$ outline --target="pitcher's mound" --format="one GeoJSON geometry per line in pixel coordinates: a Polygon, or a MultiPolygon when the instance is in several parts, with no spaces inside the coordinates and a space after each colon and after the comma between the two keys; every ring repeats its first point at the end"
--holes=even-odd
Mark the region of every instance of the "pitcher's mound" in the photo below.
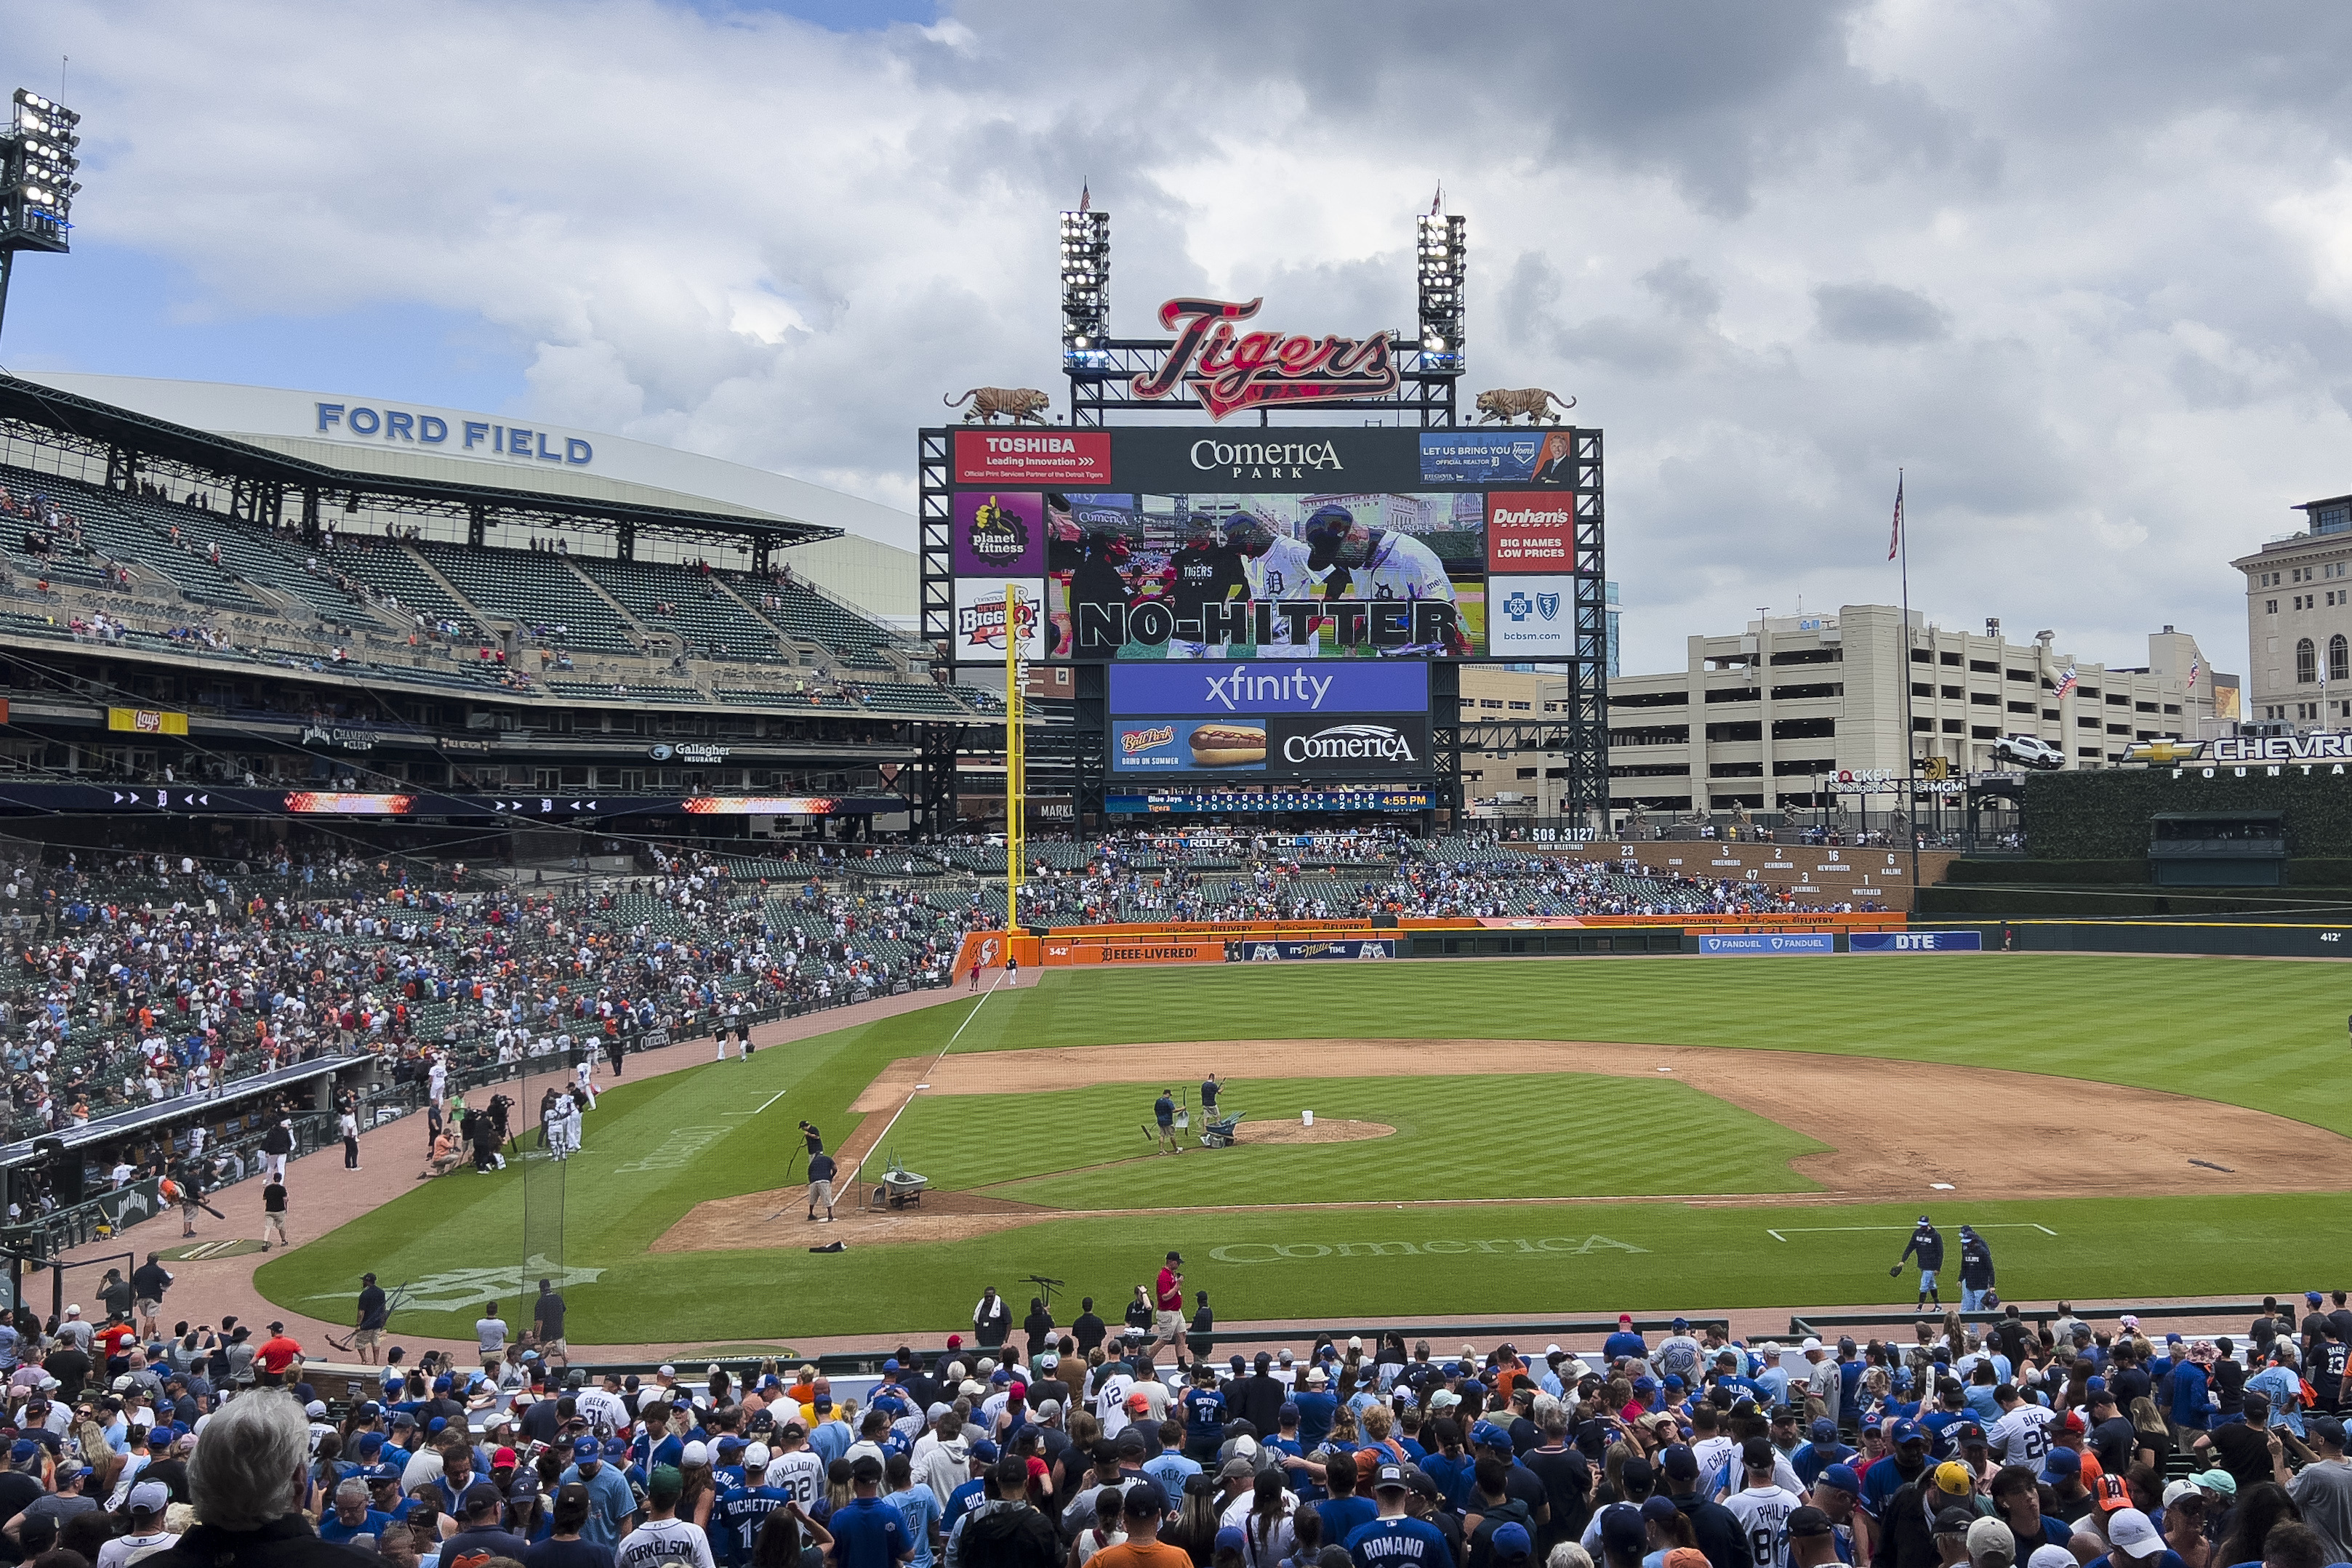
{"type": "Polygon", "coordinates": [[[1245,1119],[1235,1130],[1235,1142],[1244,1145],[1298,1145],[1339,1143],[1368,1140],[1393,1135],[1397,1129],[1390,1125],[1370,1121],[1318,1118],[1312,1126],[1297,1122],[1252,1122],[1245,1119]]]}

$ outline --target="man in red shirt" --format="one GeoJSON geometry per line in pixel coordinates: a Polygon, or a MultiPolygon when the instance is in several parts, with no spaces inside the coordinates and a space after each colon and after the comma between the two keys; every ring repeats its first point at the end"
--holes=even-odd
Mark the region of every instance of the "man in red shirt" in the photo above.
{"type": "Polygon", "coordinates": [[[1173,1347],[1180,1371],[1183,1366],[1182,1311],[1184,1303],[1183,1280],[1181,1271],[1181,1255],[1171,1249],[1157,1277],[1155,1287],[1155,1339],[1173,1347]]]}
{"type": "Polygon", "coordinates": [[[282,1386],[286,1381],[285,1374],[301,1356],[301,1348],[298,1343],[285,1333],[283,1322],[274,1322],[268,1325],[270,1336],[256,1352],[257,1382],[263,1386],[282,1386]]]}
{"type": "Polygon", "coordinates": [[[109,1363],[121,1359],[127,1355],[129,1346],[136,1342],[136,1333],[129,1322],[118,1321],[100,1331],[96,1336],[102,1362],[109,1363]]]}

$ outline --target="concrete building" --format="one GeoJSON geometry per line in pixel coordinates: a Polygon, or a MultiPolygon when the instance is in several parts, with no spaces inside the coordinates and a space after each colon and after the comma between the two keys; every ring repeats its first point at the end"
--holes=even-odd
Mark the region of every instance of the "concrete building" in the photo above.
{"type": "Polygon", "coordinates": [[[2246,577],[2250,692],[2243,718],[2300,729],[2342,729],[2352,711],[2352,497],[2339,497],[2301,504],[2308,524],[2304,531],[2273,538],[2255,552],[2231,562],[2246,577]]]}
{"type": "MultiPolygon", "coordinates": [[[[2150,636],[2146,665],[2120,668],[2056,652],[2048,632],[2022,644],[2003,638],[1995,621],[1981,633],[1940,629],[1914,611],[1907,638],[1897,606],[1853,604],[1832,613],[1751,621],[1740,634],[1690,637],[1684,670],[1620,677],[1610,684],[1612,801],[1655,811],[1781,810],[1830,805],[1828,784],[1840,771],[1904,778],[1913,758],[1941,758],[1954,775],[1991,769],[1993,744],[2007,734],[2032,735],[2063,750],[2068,770],[2112,766],[2135,741],[2197,736],[2217,712],[2217,688],[2235,696],[2235,678],[2215,675],[2192,637],[2168,627],[2150,636]]],[[[1846,795],[1845,806],[1894,810],[1896,797],[1846,795]]]]}

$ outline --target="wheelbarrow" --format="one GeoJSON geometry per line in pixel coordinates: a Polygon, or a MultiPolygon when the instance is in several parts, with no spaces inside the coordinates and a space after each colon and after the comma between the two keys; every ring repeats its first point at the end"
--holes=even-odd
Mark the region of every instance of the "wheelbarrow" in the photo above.
{"type": "Polygon", "coordinates": [[[896,1159],[894,1155],[874,1194],[876,1206],[897,1209],[919,1206],[920,1197],[927,1186],[927,1178],[920,1175],[905,1170],[896,1159]]]}
{"type": "Polygon", "coordinates": [[[1200,1135],[1202,1147],[1218,1148],[1229,1146],[1236,1142],[1236,1130],[1244,1116],[1242,1112],[1237,1111],[1220,1118],[1205,1121],[1200,1135]]]}

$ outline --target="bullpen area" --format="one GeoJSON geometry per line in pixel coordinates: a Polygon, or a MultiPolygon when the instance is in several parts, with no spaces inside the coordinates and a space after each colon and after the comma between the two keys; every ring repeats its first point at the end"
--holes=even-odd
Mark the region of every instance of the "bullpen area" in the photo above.
{"type": "Polygon", "coordinates": [[[410,1286],[394,1332],[465,1339],[481,1301],[554,1272],[563,1281],[575,1346],[966,1329],[982,1284],[1010,1297],[1016,1324],[1044,1275],[1062,1322],[1087,1294],[1111,1321],[1172,1248],[1223,1321],[1911,1303],[1888,1272],[1919,1214],[1987,1237],[2005,1297],[2260,1293],[2316,1285],[2343,1250],[2352,1106],[2344,992],[2334,966],[2288,961],[1988,954],[1052,970],[1025,983],[640,1082],[609,1080],[562,1176],[560,1233],[527,1151],[493,1175],[385,1170],[382,1207],[261,1267],[254,1282],[270,1301],[312,1317],[345,1321],[362,1270],[410,1286]],[[808,1221],[801,1121],[815,1124],[845,1173],[831,1225],[808,1221]],[[1186,1110],[1181,1155],[1159,1152],[1152,1103],[1164,1089],[1186,1110]],[[1199,1083],[1213,1071],[1234,1141],[1205,1147],[1199,1083]],[[919,1200],[898,1208],[872,1202],[890,1166],[923,1178],[919,1200]]]}

